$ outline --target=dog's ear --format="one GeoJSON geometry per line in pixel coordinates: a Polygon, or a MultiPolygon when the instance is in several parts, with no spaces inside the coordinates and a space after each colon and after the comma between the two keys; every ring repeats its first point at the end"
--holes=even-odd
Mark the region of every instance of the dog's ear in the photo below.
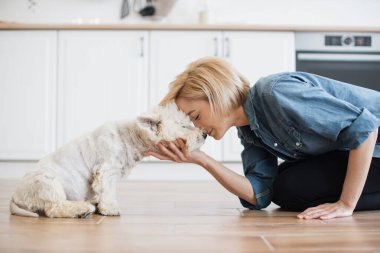
{"type": "Polygon", "coordinates": [[[139,116],[137,119],[137,121],[140,127],[151,130],[152,131],[156,132],[158,129],[160,122],[160,120],[152,116],[139,116]]]}

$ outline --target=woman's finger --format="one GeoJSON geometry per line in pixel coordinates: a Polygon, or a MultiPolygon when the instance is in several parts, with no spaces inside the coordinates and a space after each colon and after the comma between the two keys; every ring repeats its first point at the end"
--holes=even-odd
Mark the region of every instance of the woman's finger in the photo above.
{"type": "Polygon", "coordinates": [[[172,142],[176,145],[176,147],[182,151],[181,146],[179,140],[181,139],[177,139],[172,142]]]}
{"type": "Polygon", "coordinates": [[[312,215],[316,212],[319,212],[320,208],[320,206],[316,206],[318,207],[314,207],[308,208],[304,211],[298,215],[297,216],[297,217],[303,219],[301,218],[305,218],[312,215]]]}
{"type": "Polygon", "coordinates": [[[306,215],[305,219],[315,219],[320,218],[320,217],[329,213],[331,212],[327,210],[319,210],[317,211],[316,211],[307,215],[306,215]]]}
{"type": "Polygon", "coordinates": [[[185,141],[182,139],[178,139],[178,142],[180,146],[181,150],[184,154],[187,154],[188,151],[187,148],[185,141]]]}
{"type": "Polygon", "coordinates": [[[174,152],[177,156],[178,157],[179,157],[181,161],[186,161],[186,159],[184,155],[180,149],[179,151],[179,148],[172,142],[171,141],[168,145],[168,146],[172,152],[174,152]]]}
{"type": "Polygon", "coordinates": [[[324,220],[328,219],[332,219],[333,218],[339,217],[339,214],[335,211],[333,212],[331,212],[327,214],[321,215],[320,219],[324,220]]]}
{"type": "Polygon", "coordinates": [[[172,152],[166,147],[160,143],[159,142],[156,146],[159,148],[162,153],[170,158],[170,160],[174,161],[179,162],[179,158],[172,152]]]}
{"type": "Polygon", "coordinates": [[[314,219],[318,218],[322,219],[322,217],[326,217],[324,216],[330,217],[330,214],[334,214],[332,216],[336,217],[335,216],[337,215],[333,213],[336,213],[336,205],[332,204],[322,204],[324,205],[319,205],[319,206],[307,209],[302,215],[304,219],[314,219]]]}
{"type": "Polygon", "coordinates": [[[302,219],[303,218],[310,212],[312,208],[309,208],[305,210],[301,213],[297,215],[297,217],[302,219]]]}

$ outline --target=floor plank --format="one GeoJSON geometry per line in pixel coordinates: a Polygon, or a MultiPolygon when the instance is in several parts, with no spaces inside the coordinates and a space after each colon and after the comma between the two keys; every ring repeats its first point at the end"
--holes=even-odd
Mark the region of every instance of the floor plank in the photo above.
{"type": "Polygon", "coordinates": [[[242,208],[238,200],[215,182],[173,182],[123,181],[119,186],[119,198],[122,215],[118,217],[109,217],[93,215],[85,219],[51,219],[46,217],[32,218],[13,216],[9,214],[9,199],[17,184],[17,181],[7,180],[0,180],[0,252],[146,252],[273,252],[380,252],[380,211],[356,212],[353,217],[349,217],[324,221],[320,220],[298,220],[295,213],[282,211],[273,205],[264,211],[250,211],[242,208]]]}

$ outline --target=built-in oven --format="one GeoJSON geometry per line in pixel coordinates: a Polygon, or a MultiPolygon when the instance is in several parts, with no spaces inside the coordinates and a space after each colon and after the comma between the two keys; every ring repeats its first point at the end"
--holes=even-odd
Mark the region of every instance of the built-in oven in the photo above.
{"type": "Polygon", "coordinates": [[[380,33],[330,33],[308,32],[298,32],[295,37],[296,59],[296,70],[312,73],[375,90],[380,91],[380,33]]]}

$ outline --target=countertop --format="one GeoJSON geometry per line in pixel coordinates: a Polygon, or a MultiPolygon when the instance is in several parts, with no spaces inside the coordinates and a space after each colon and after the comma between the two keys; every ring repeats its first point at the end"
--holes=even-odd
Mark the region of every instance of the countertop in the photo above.
{"type": "Polygon", "coordinates": [[[301,25],[303,26],[295,25],[274,25],[252,24],[179,24],[157,23],[136,23],[114,24],[42,24],[20,23],[0,21],[0,30],[219,30],[242,31],[293,31],[298,32],[303,31],[316,32],[320,31],[325,32],[380,32],[380,26],[363,27],[357,26],[321,26],[301,25]]]}

